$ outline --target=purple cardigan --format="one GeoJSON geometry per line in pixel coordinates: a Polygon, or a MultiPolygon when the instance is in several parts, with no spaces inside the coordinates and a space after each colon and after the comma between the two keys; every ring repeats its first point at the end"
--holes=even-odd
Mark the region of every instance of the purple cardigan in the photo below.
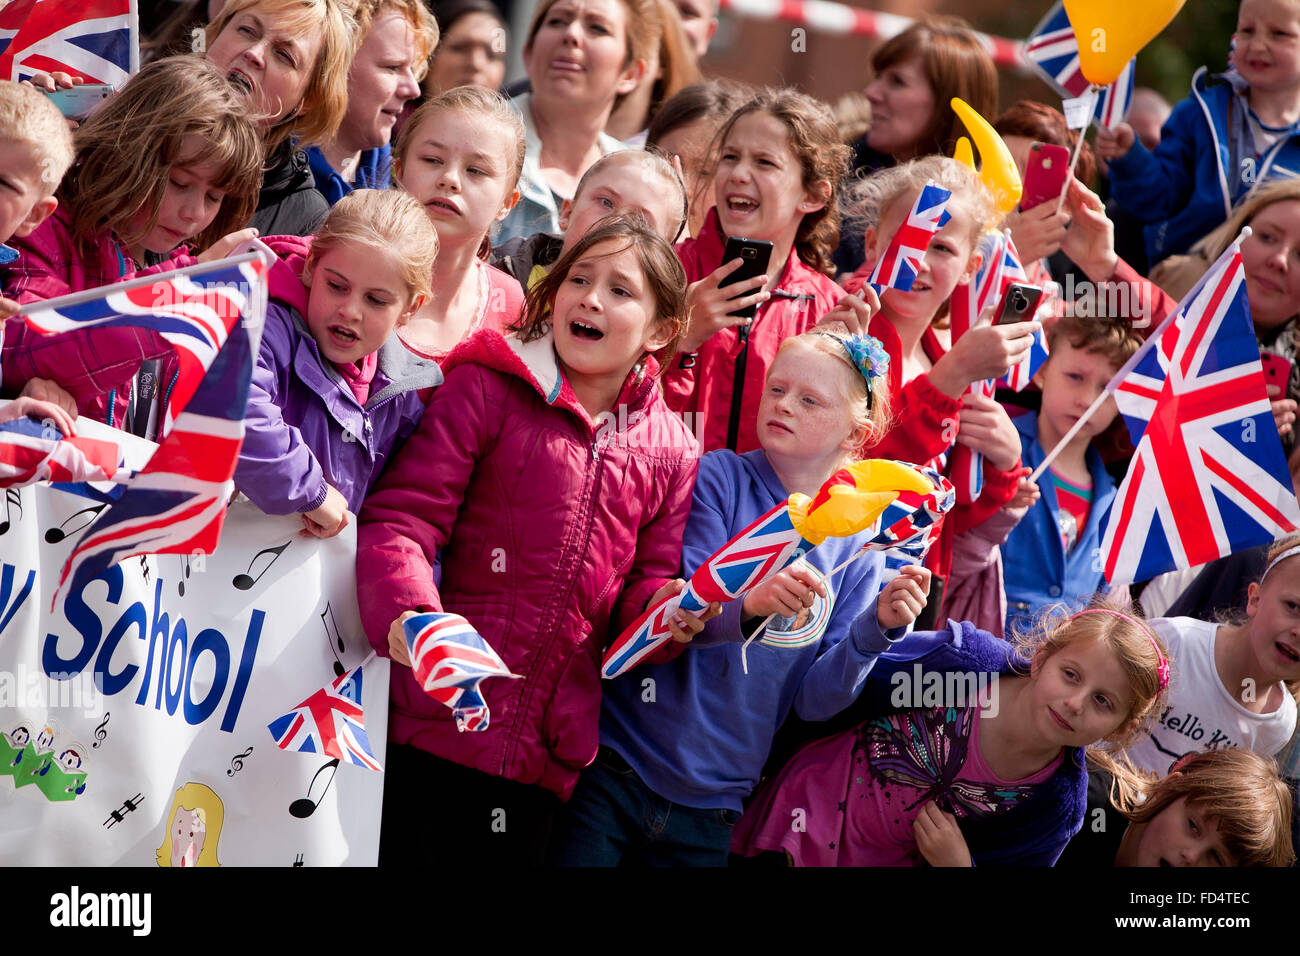
{"type": "Polygon", "coordinates": [[[413,355],[394,334],[380,349],[378,365],[367,402],[362,407],[333,365],[323,358],[298,312],[274,299],[269,306],[246,411],[245,436],[234,478],[238,488],[268,515],[312,511],[324,501],[328,483],[342,494],[355,515],[387,459],[416,428],[425,408],[416,390],[440,385],[443,377],[436,362],[413,355]]]}

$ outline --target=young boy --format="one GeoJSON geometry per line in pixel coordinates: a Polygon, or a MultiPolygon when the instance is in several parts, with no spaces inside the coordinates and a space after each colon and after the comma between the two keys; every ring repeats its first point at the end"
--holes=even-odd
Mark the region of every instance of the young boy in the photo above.
{"type": "MultiPolygon", "coordinates": [[[[74,157],[72,139],[64,118],[46,96],[29,85],[0,81],[0,265],[14,260],[19,254],[5,243],[12,237],[24,237],[36,229],[58,206],[54,193],[74,157]]],[[[66,434],[77,411],[69,396],[56,386],[41,379],[10,383],[8,388],[0,378],[0,387],[11,394],[19,384],[25,385],[21,399],[0,410],[0,423],[25,415],[53,419],[66,434]]],[[[16,314],[20,305],[0,296],[0,320],[16,314]]],[[[0,347],[5,335],[0,323],[0,347]]]]}
{"type": "MultiPolygon", "coordinates": [[[[1045,605],[1062,603],[1080,610],[1105,582],[1097,557],[1101,539],[1100,523],[1115,493],[1115,486],[1091,440],[1105,432],[1119,411],[1110,397],[1085,424],[1039,480],[1041,495],[1011,532],[1001,548],[1007,604],[1007,634],[1045,605]]],[[[1012,419],[1021,435],[1023,464],[1033,470],[1039,465],[1140,345],[1140,340],[1121,320],[1088,318],[1065,315],[1048,332],[1050,356],[1036,377],[1042,391],[1041,410],[1012,419]]]]}
{"type": "Polygon", "coordinates": [[[562,234],[544,233],[513,239],[492,250],[490,264],[514,277],[526,290],[546,274],[565,249],[582,237],[601,219],[614,215],[640,215],[670,243],[675,242],[682,231],[687,213],[685,189],[680,176],[662,156],[655,152],[628,149],[607,154],[592,165],[580,180],[572,200],[564,200],[558,216],[562,234]]]}
{"type": "Polygon", "coordinates": [[[1152,265],[1171,255],[1180,254],[1226,219],[1232,208],[1259,183],[1273,178],[1294,176],[1300,165],[1300,0],[1242,0],[1239,13],[1233,58],[1235,70],[1209,79],[1203,66],[1192,79],[1192,95],[1173,109],[1154,154],[1141,144],[1128,124],[1098,134],[1096,153],[1110,164],[1111,192],[1121,206],[1147,225],[1144,234],[1149,260],[1152,265]]]}

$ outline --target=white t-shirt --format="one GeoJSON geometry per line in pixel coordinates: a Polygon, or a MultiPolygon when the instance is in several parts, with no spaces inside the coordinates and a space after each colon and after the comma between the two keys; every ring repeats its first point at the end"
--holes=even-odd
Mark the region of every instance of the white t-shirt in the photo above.
{"type": "MultiPolygon", "coordinates": [[[[1128,753],[1137,766],[1165,777],[1174,763],[1185,754],[1226,747],[1244,747],[1266,756],[1276,755],[1290,740],[1297,721],[1296,700],[1282,687],[1282,702],[1272,713],[1258,714],[1250,711],[1225,688],[1214,664],[1214,648],[1219,625],[1185,617],[1151,619],[1148,623],[1165,642],[1173,660],[1168,708],[1154,722],[1151,733],[1130,747],[1128,753]]],[[[1271,688],[1257,688],[1256,694],[1267,694],[1271,688]]]]}

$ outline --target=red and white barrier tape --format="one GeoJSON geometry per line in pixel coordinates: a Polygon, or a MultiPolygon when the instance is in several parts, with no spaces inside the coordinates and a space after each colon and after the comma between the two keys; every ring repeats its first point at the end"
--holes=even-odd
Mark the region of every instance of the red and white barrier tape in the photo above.
{"type": "MultiPolygon", "coordinates": [[[[828,33],[888,39],[902,32],[914,23],[914,19],[893,14],[871,11],[825,0],[720,0],[721,8],[735,15],[762,20],[783,20],[828,33]]],[[[1022,54],[1024,42],[974,31],[997,65],[1029,72],[1022,54]]]]}

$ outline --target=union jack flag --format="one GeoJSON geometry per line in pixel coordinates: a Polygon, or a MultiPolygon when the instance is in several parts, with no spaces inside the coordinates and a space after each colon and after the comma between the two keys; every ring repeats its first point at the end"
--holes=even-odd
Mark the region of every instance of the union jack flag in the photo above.
{"type": "Polygon", "coordinates": [[[31,307],[23,316],[28,327],[44,335],[86,328],[124,326],[150,328],[175,347],[180,371],[168,402],[167,415],[160,434],[166,436],[175,423],[175,414],[189,402],[234,325],[256,313],[265,313],[264,262],[256,253],[230,260],[184,269],[49,300],[31,307]]]}
{"type": "MultiPolygon", "coordinates": [[[[957,286],[950,300],[952,335],[954,341],[974,327],[993,318],[991,312],[1011,283],[1030,284],[1026,271],[1009,234],[994,231],[981,239],[982,264],[975,277],[968,283],[957,286]]],[[[955,443],[947,460],[947,469],[956,491],[958,503],[965,505],[977,500],[982,493],[983,477],[983,456],[964,445],[955,443]]],[[[968,393],[991,398],[995,393],[995,381],[981,380],[971,384],[968,393]]],[[[1045,353],[1046,345],[1040,329],[1036,334],[1036,343],[1045,353]]],[[[1019,365],[1008,372],[1018,374],[1019,365]]]]}
{"type": "Polygon", "coordinates": [[[120,447],[114,442],[79,436],[67,438],[57,428],[26,417],[0,424],[0,488],[18,487],[36,482],[75,482],[112,480],[118,472],[121,461],[120,447]]]}
{"type": "Polygon", "coordinates": [[[1248,302],[1239,245],[1234,242],[1174,314],[1123,367],[1109,385],[1138,449],[1111,508],[1101,548],[1104,576],[1112,585],[1145,579],[1168,570],[1193,567],[1254,545],[1271,541],[1300,527],[1300,507],[1270,409],[1248,302]]]}
{"type": "MultiPolygon", "coordinates": [[[[216,263],[204,277],[219,282],[233,274],[254,285],[241,292],[230,289],[204,290],[194,274],[158,277],[156,285],[189,290],[198,304],[194,320],[187,321],[181,308],[128,317],[136,323],[160,331],[185,354],[202,383],[191,384],[188,396],[177,386],[166,418],[172,426],[145,467],[127,479],[123,492],[85,532],[65,562],[54,601],[66,585],[76,591],[125,558],[142,553],[212,553],[216,548],[233,484],[232,478],[243,438],[245,405],[265,311],[264,265],[257,259],[216,263]],[[213,295],[232,295],[246,311],[220,322],[212,317],[213,295]],[[210,350],[213,339],[220,340],[219,351],[210,350]],[[211,363],[206,373],[199,363],[206,359],[211,363]]],[[[82,324],[114,324],[114,316],[102,317],[103,301],[86,304],[91,318],[82,324]]],[[[122,301],[122,294],[110,291],[107,299],[122,301]]]]}
{"type": "Polygon", "coordinates": [[[329,685],[317,691],[292,710],[267,726],[280,749],[309,753],[320,753],[379,772],[383,768],[375,757],[365,729],[362,696],[363,662],[337,678],[329,685]]]}
{"type": "MultiPolygon", "coordinates": [[[[1063,97],[1074,98],[1085,93],[1091,84],[1081,73],[1078,42],[1062,2],[1057,2],[1027,39],[1024,48],[1024,57],[1034,71],[1063,97]]],[[[1092,121],[1104,129],[1112,129],[1127,118],[1133,92],[1136,60],[1131,60],[1117,80],[1100,92],[1092,121]]]]}
{"type": "Polygon", "coordinates": [[[794,527],[787,502],[783,501],[761,516],[731,539],[694,572],[681,594],[669,598],[652,608],[620,635],[606,652],[602,668],[602,677],[613,678],[632,668],[671,638],[670,622],[679,609],[698,614],[715,601],[730,601],[796,560],[813,547],[794,527]]]}
{"type": "MultiPolygon", "coordinates": [[[[1024,360],[1008,370],[1007,374],[998,380],[996,384],[1019,392],[1025,388],[1049,356],[1049,349],[1044,331],[1040,326],[1034,330],[1030,352],[1024,360]]],[[[1006,237],[1006,252],[999,301],[1008,284],[1015,282],[1031,285],[1040,285],[1030,278],[1009,234],[1006,237]]],[[[1041,285],[1044,291],[1036,312],[1036,318],[1040,321],[1052,314],[1059,287],[1049,281],[1041,285]]]]}
{"type": "Polygon", "coordinates": [[[480,689],[480,683],[491,676],[519,679],[521,675],[513,674],[486,640],[460,615],[448,613],[425,613],[409,618],[403,626],[414,673],[425,692],[451,709],[459,731],[486,731],[489,725],[491,713],[480,689]]]}
{"type": "Polygon", "coordinates": [[[887,288],[893,288],[905,292],[911,289],[934,234],[948,222],[950,215],[945,209],[952,193],[932,182],[926,182],[905,220],[892,238],[885,252],[875,266],[868,281],[880,292],[887,288]]]}
{"type": "Polygon", "coordinates": [[[27,78],[38,72],[63,71],[91,83],[102,83],[119,87],[139,68],[137,0],[13,0],[0,10],[0,78],[15,80],[27,78]]]}

